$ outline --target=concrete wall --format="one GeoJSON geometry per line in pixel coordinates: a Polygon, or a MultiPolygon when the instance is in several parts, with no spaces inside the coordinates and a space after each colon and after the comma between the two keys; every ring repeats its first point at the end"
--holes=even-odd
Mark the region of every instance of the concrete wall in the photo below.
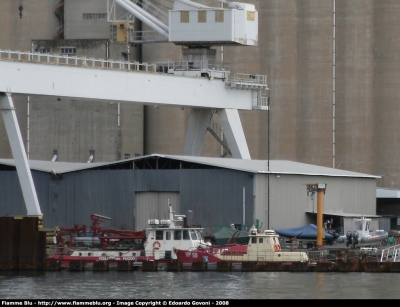
{"type": "Polygon", "coordinates": [[[31,51],[31,39],[51,39],[55,38],[57,28],[59,24],[59,21],[55,14],[55,0],[26,1],[2,0],[0,3],[0,10],[1,14],[0,25],[1,30],[0,41],[0,49],[6,49],[26,51],[31,51]],[[20,17],[19,5],[23,5],[22,17],[20,17]]]}

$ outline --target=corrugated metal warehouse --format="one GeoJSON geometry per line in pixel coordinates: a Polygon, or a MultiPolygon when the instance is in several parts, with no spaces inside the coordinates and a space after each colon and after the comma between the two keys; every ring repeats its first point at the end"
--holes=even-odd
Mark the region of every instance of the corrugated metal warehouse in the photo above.
{"type": "MultiPolygon", "coordinates": [[[[109,228],[145,230],[148,218],[167,218],[167,207],[170,202],[176,214],[187,215],[189,223],[202,225],[205,229],[205,235],[209,235],[214,229],[232,224],[246,225],[249,229],[253,224],[265,229],[289,228],[310,224],[316,224],[317,198],[313,193],[307,193],[307,184],[326,183],[326,189],[324,197],[324,219],[334,219],[333,228],[342,233],[353,228],[352,219],[357,216],[364,215],[374,218],[370,229],[382,229],[382,220],[376,215],[376,176],[287,161],[249,160],[160,155],[156,154],[137,158],[107,163],[75,163],[40,161],[30,161],[31,168],[45,227],[71,227],[75,224],[90,225],[90,215],[94,213],[110,217],[109,228]]],[[[0,215],[26,215],[26,210],[13,160],[1,159],[0,164],[0,215]]],[[[390,225],[385,225],[388,231],[390,225]]]]}

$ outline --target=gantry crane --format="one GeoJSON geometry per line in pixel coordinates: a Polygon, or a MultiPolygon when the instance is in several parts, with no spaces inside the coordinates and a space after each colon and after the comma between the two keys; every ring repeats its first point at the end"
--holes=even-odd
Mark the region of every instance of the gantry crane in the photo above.
{"type": "Polygon", "coordinates": [[[186,47],[183,51],[183,61],[171,61],[155,63],[151,65],[127,61],[117,61],[25,52],[0,50],[0,105],[17,170],[27,210],[29,216],[42,216],[17,120],[11,94],[44,95],[60,97],[73,97],[83,100],[102,100],[143,104],[145,105],[186,107],[191,109],[184,145],[184,155],[200,155],[209,123],[214,113],[218,114],[229,147],[234,158],[251,159],[239,115],[238,110],[268,110],[268,94],[267,77],[262,75],[242,74],[231,75],[229,71],[216,68],[216,50],[209,48],[216,45],[245,45],[256,46],[258,38],[258,15],[253,4],[223,1],[228,8],[211,8],[186,0],[175,0],[174,9],[169,11],[168,27],[143,9],[147,6],[137,0],[108,0],[109,8],[108,14],[110,22],[116,11],[116,3],[130,13],[150,25],[172,43],[186,47]],[[65,76],[71,76],[66,81],[65,76]]]}

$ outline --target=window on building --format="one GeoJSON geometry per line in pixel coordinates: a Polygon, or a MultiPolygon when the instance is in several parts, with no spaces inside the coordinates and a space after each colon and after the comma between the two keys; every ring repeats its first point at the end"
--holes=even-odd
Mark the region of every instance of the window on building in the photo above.
{"type": "Polygon", "coordinates": [[[208,12],[204,11],[198,11],[198,23],[206,23],[207,21],[207,17],[206,13],[208,12]]]}
{"type": "Polygon", "coordinates": [[[156,240],[163,240],[163,233],[165,233],[161,230],[157,230],[156,233],[156,240]]]}
{"type": "Polygon", "coordinates": [[[125,159],[130,159],[130,154],[129,153],[125,153],[124,156],[125,159]]]}
{"type": "Polygon", "coordinates": [[[174,233],[174,240],[181,240],[182,236],[182,231],[180,230],[175,230],[174,233]]]}
{"type": "Polygon", "coordinates": [[[84,13],[83,15],[83,19],[105,19],[107,18],[107,14],[105,13],[84,13]]]}
{"type": "Polygon", "coordinates": [[[36,47],[35,52],[42,53],[50,53],[50,48],[46,48],[40,47],[42,48],[37,48],[36,47]]]}
{"type": "Polygon", "coordinates": [[[189,23],[189,11],[181,11],[181,23],[189,23]]]}
{"type": "Polygon", "coordinates": [[[61,54],[76,54],[76,48],[72,47],[62,47],[60,48],[61,54]]]}
{"type": "Polygon", "coordinates": [[[255,12],[253,11],[248,11],[247,14],[247,20],[251,21],[255,21],[255,12]]]}
{"type": "Polygon", "coordinates": [[[110,25],[110,40],[113,41],[117,41],[117,25],[110,25]]]}
{"type": "Polygon", "coordinates": [[[219,23],[223,23],[224,21],[224,11],[222,10],[217,10],[219,11],[215,11],[215,22],[219,23]]]}

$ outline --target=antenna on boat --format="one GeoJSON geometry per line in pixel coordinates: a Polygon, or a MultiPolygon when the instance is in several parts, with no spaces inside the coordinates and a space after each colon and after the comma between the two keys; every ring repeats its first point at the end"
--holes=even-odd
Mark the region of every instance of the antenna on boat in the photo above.
{"type": "Polygon", "coordinates": [[[192,219],[193,211],[192,210],[188,210],[188,216],[189,222],[188,223],[191,228],[192,225],[192,219]]]}

